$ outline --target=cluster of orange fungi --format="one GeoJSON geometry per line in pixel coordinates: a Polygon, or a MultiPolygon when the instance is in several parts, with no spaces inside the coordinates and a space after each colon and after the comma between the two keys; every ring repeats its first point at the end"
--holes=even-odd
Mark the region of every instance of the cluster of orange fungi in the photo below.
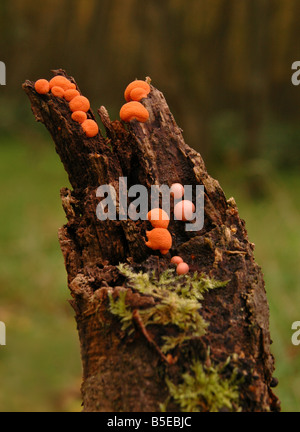
{"type": "MultiPolygon", "coordinates": [[[[40,79],[35,82],[35,90],[40,94],[46,94],[50,91],[54,96],[63,98],[69,103],[69,107],[72,113],[71,118],[80,124],[87,137],[92,137],[98,134],[99,129],[97,123],[93,120],[87,118],[87,113],[90,108],[90,103],[88,99],[80,94],[75,84],[62,75],[57,75],[49,81],[45,79],[40,79]]],[[[149,118],[149,112],[140,102],[140,100],[147,97],[150,91],[150,85],[145,81],[139,80],[135,80],[128,85],[125,90],[124,95],[126,102],[122,107],[120,111],[120,117],[122,121],[129,122],[134,119],[140,122],[146,122],[149,118]]],[[[151,231],[146,231],[147,240],[146,245],[153,250],[159,250],[163,255],[167,254],[172,246],[172,236],[168,230],[169,218],[167,214],[163,209],[156,208],[148,212],[147,217],[153,228],[151,231]]],[[[182,220],[187,220],[186,214],[194,210],[194,206],[192,202],[184,200],[176,205],[174,211],[177,219],[182,220]]],[[[176,265],[176,271],[179,275],[188,273],[189,267],[180,256],[173,256],[170,262],[176,265]]],[[[182,184],[176,183],[171,186],[171,192],[176,200],[181,198],[185,192],[182,184]]]]}
{"type": "MultiPolygon", "coordinates": [[[[147,217],[153,228],[151,231],[146,231],[146,235],[148,239],[145,245],[153,250],[159,250],[162,255],[167,254],[172,246],[172,238],[170,232],[168,231],[169,219],[169,215],[162,209],[156,208],[148,211],[147,217]]],[[[176,216],[177,220],[188,220],[187,213],[196,209],[191,201],[182,200],[180,210],[176,216]]],[[[173,256],[170,262],[176,265],[176,271],[178,275],[187,274],[189,271],[189,265],[179,256],[173,256]]],[[[176,199],[180,199],[184,193],[184,187],[179,183],[174,183],[170,188],[172,196],[176,199]]],[[[174,212],[179,208],[175,206],[174,212]]]]}
{"type": "Polygon", "coordinates": [[[62,75],[57,75],[49,81],[45,79],[40,79],[35,82],[35,90],[40,94],[44,94],[51,92],[56,97],[64,98],[69,103],[69,107],[72,113],[71,118],[80,124],[87,137],[93,137],[97,135],[99,131],[98,124],[93,120],[87,118],[87,113],[90,108],[90,103],[88,99],[80,94],[76,87],[76,85],[62,75]]]}
{"type": "Polygon", "coordinates": [[[140,102],[140,100],[147,97],[150,91],[150,85],[145,81],[139,80],[135,80],[128,85],[125,90],[124,95],[126,102],[121,108],[120,113],[120,117],[122,121],[129,122],[134,119],[140,122],[146,122],[149,118],[149,113],[147,109],[140,102]]]}

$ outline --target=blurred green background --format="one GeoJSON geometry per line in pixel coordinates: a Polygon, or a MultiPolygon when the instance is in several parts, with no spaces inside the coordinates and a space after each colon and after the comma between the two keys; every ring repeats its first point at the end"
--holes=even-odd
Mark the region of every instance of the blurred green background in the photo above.
{"type": "Polygon", "coordinates": [[[63,68],[76,79],[82,91],[90,100],[94,111],[101,105],[106,106],[112,118],[118,118],[119,109],[124,102],[123,93],[126,86],[133,79],[151,76],[153,85],[163,92],[188,144],[200,152],[211,175],[218,179],[227,197],[235,196],[241,217],[245,219],[250,240],[256,244],[255,255],[264,272],[270,311],[270,325],[279,386],[275,390],[282,402],[282,411],[300,411],[300,348],[291,344],[291,323],[300,319],[300,234],[299,225],[300,107],[299,88],[291,84],[291,64],[300,58],[300,5],[298,0],[143,0],[43,0],[0,0],[0,60],[6,63],[7,85],[0,87],[0,176],[1,180],[0,267],[0,320],[5,322],[7,330],[7,346],[0,346],[0,411],[80,411],[81,363],[74,315],[70,304],[63,259],[57,239],[57,231],[65,222],[59,196],[60,188],[69,184],[50,137],[42,125],[35,123],[28,100],[20,86],[26,79],[51,78],[51,69],[63,68]]]}

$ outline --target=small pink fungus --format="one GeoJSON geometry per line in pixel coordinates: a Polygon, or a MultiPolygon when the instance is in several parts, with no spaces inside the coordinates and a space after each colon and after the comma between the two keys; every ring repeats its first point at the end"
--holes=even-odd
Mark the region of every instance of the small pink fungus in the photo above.
{"type": "Polygon", "coordinates": [[[183,275],[188,273],[189,271],[189,265],[187,263],[183,262],[182,262],[177,265],[176,271],[178,275],[183,275]]]}

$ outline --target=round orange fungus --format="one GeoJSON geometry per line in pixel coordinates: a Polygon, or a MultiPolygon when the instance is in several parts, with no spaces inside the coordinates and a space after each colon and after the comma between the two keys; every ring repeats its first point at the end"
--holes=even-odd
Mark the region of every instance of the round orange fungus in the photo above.
{"type": "Polygon", "coordinates": [[[64,94],[64,98],[69,102],[75,97],[80,95],[79,91],[75,89],[67,89],[64,94]]]}
{"type": "Polygon", "coordinates": [[[183,262],[183,259],[179,256],[173,256],[171,259],[171,263],[178,265],[179,264],[183,262]]]}
{"type": "Polygon", "coordinates": [[[69,102],[69,106],[72,112],[77,111],[82,111],[87,112],[90,108],[90,103],[88,99],[86,97],[82,96],[76,96],[69,102]]]}
{"type": "Polygon", "coordinates": [[[55,86],[61,87],[63,90],[74,89],[76,88],[76,85],[68,80],[67,78],[61,75],[58,75],[54,77],[49,81],[50,89],[55,86]]]}
{"type": "Polygon", "coordinates": [[[82,111],[74,111],[71,116],[71,118],[75,121],[79,123],[83,123],[86,119],[87,121],[87,116],[86,112],[82,111]]]}
{"type": "Polygon", "coordinates": [[[135,119],[140,122],[145,122],[149,119],[149,114],[147,110],[140,102],[134,101],[130,101],[122,106],[120,112],[120,117],[122,121],[128,122],[134,119],[135,119]]]}
{"type": "Polygon", "coordinates": [[[45,94],[49,92],[50,87],[49,82],[45,79],[40,79],[35,82],[35,90],[40,94],[45,94]]]}
{"type": "Polygon", "coordinates": [[[150,231],[146,231],[146,235],[148,239],[147,243],[146,241],[146,246],[154,250],[160,250],[161,254],[167,254],[172,245],[172,238],[170,233],[167,229],[161,228],[154,228],[154,229],[150,231]]]}
{"type": "Polygon", "coordinates": [[[193,214],[195,211],[195,206],[191,201],[187,200],[182,200],[175,205],[174,210],[174,214],[177,220],[181,220],[185,221],[190,220],[193,218],[193,214]]]}
{"type": "Polygon", "coordinates": [[[147,97],[147,96],[149,92],[146,90],[140,87],[136,87],[138,88],[134,88],[130,93],[130,99],[133,101],[139,101],[143,98],[147,97]]]}
{"type": "Polygon", "coordinates": [[[81,124],[81,125],[86,134],[87,137],[93,137],[98,134],[99,129],[98,125],[94,120],[90,119],[86,120],[81,124]]]}
{"type": "Polygon", "coordinates": [[[147,214],[147,218],[150,222],[153,227],[156,228],[163,228],[167,229],[169,224],[169,217],[167,213],[162,209],[158,208],[157,208],[150,210],[147,214]]]}
{"type": "Polygon", "coordinates": [[[132,82],[126,87],[124,94],[125,100],[128,102],[132,100],[137,101],[144,97],[148,97],[147,96],[150,91],[150,87],[148,83],[144,81],[140,80],[136,80],[132,82]]]}
{"type": "Polygon", "coordinates": [[[65,92],[64,89],[58,86],[53,86],[51,89],[52,94],[57,97],[63,97],[65,92]]]}
{"type": "Polygon", "coordinates": [[[184,187],[179,183],[175,183],[171,185],[170,189],[171,195],[175,196],[174,197],[174,199],[181,199],[184,194],[184,187]]]}
{"type": "Polygon", "coordinates": [[[180,275],[187,274],[189,271],[189,265],[187,263],[183,262],[177,265],[176,271],[178,275],[180,275]]]}

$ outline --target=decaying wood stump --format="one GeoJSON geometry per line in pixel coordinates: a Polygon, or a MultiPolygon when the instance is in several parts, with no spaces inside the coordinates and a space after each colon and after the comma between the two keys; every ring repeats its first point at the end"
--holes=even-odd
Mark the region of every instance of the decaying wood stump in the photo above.
{"type": "MultiPolygon", "coordinates": [[[[182,382],[183,374],[188,371],[191,358],[196,356],[208,369],[211,364],[220,365],[230,358],[222,379],[226,379],[234,370],[238,379],[239,407],[241,411],[279,411],[281,405],[271,389],[277,383],[273,377],[274,360],[270,350],[269,313],[262,273],[253,256],[254,245],[249,242],[244,221],[240,219],[234,198],[227,200],[218,182],[208,174],[201,156],[184,142],[182,131],[177,125],[161,92],[151,85],[151,92],[141,102],[151,114],[147,123],[111,121],[105,107],[97,110],[106,132],[91,138],[86,137],[80,125],[72,120],[68,102],[49,93],[41,95],[35,91],[33,82],[27,81],[22,85],[29,98],[35,118],[46,126],[54,141],[56,150],[68,174],[72,189],[61,188],[62,203],[68,221],[59,231],[59,240],[65,263],[79,335],[83,368],[82,394],[84,411],[133,412],[159,411],[161,406],[168,398],[167,411],[177,411],[181,409],[177,401],[170,396],[166,378],[178,385],[182,382]],[[128,263],[133,271],[155,270],[157,275],[169,268],[171,254],[179,255],[190,264],[190,270],[221,281],[229,281],[225,286],[205,293],[199,312],[208,324],[205,334],[201,337],[192,338],[167,356],[160,353],[159,347],[162,336],[175,330],[168,326],[157,329],[153,325],[146,329],[134,319],[132,332],[127,334],[121,327],[120,319],[109,310],[110,295],[117,299],[120,292],[126,293],[126,305],[134,312],[133,317],[138,317],[139,312],[154,307],[156,300],[150,296],[137,293],[117,268],[119,263],[128,263]],[[128,187],[139,183],[149,190],[152,184],[169,185],[178,182],[184,185],[204,185],[205,195],[204,227],[199,231],[186,231],[183,224],[171,219],[169,227],[173,240],[171,253],[163,255],[145,246],[145,232],[150,229],[148,220],[97,220],[96,210],[99,200],[95,191],[100,185],[109,184],[119,191],[119,177],[127,177],[128,187]]],[[[199,410],[209,410],[204,397],[199,405],[199,410]]],[[[53,73],[68,76],[62,69],[53,73]]],[[[95,119],[91,109],[87,117],[95,119]]],[[[232,404],[231,409],[238,409],[237,404],[232,404]]]]}

